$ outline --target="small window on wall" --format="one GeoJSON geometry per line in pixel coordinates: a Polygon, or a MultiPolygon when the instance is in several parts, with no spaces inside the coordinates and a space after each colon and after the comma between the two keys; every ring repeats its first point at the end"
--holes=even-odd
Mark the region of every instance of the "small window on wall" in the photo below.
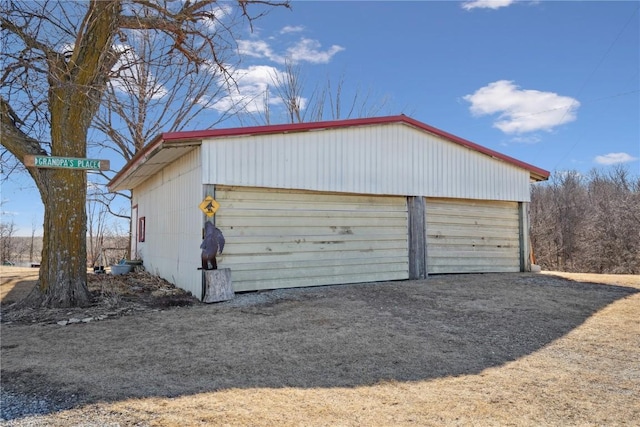
{"type": "Polygon", "coordinates": [[[146,217],[140,217],[138,220],[138,228],[137,233],[139,242],[144,242],[145,240],[146,219],[146,217]]]}

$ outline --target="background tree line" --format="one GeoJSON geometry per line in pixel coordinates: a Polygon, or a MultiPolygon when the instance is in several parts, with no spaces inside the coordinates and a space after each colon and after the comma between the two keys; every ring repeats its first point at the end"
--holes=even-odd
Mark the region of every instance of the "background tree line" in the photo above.
{"type": "Polygon", "coordinates": [[[626,167],[617,165],[606,171],[592,170],[588,175],[582,175],[575,171],[553,173],[548,183],[532,185],[530,212],[532,245],[536,262],[542,269],[575,272],[630,274],[640,274],[640,176],[633,176],[626,167]]]}

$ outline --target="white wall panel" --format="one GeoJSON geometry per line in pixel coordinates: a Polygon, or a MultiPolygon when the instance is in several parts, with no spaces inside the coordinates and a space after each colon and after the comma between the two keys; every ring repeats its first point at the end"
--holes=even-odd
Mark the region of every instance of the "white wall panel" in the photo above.
{"type": "Polygon", "coordinates": [[[386,124],[382,125],[263,135],[220,138],[203,142],[203,183],[214,184],[368,194],[415,196],[522,201],[529,201],[529,172],[523,169],[404,124],[386,124]]]}
{"type": "Polygon", "coordinates": [[[146,217],[146,242],[137,242],[137,248],[147,271],[159,276],[190,292],[196,297],[201,298],[202,285],[201,274],[197,269],[201,265],[200,253],[202,214],[198,207],[202,197],[200,150],[197,148],[178,159],[157,173],[133,191],[133,203],[138,205],[138,217],[146,217]]]}

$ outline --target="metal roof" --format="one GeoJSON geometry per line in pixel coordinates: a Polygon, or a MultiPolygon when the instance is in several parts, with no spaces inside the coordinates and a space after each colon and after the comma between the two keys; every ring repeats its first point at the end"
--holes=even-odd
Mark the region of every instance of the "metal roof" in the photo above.
{"type": "Polygon", "coordinates": [[[540,181],[548,179],[550,173],[545,170],[500,153],[436,128],[404,115],[330,121],[231,128],[162,133],[155,138],[129,161],[113,178],[108,184],[110,191],[129,189],[133,188],[156,173],[166,165],[200,145],[203,140],[239,136],[254,136],[284,133],[316,131],[326,129],[335,129],[362,126],[378,125],[392,123],[402,123],[423,131],[433,134],[482,154],[529,171],[531,181],[540,181]]]}

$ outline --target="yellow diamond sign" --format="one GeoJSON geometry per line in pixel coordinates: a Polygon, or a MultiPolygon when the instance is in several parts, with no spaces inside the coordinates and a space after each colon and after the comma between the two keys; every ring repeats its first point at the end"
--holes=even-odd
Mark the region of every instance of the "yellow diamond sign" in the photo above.
{"type": "Polygon", "coordinates": [[[219,208],[220,206],[218,202],[210,196],[206,196],[204,200],[199,204],[199,208],[209,217],[213,216],[219,208]]]}

